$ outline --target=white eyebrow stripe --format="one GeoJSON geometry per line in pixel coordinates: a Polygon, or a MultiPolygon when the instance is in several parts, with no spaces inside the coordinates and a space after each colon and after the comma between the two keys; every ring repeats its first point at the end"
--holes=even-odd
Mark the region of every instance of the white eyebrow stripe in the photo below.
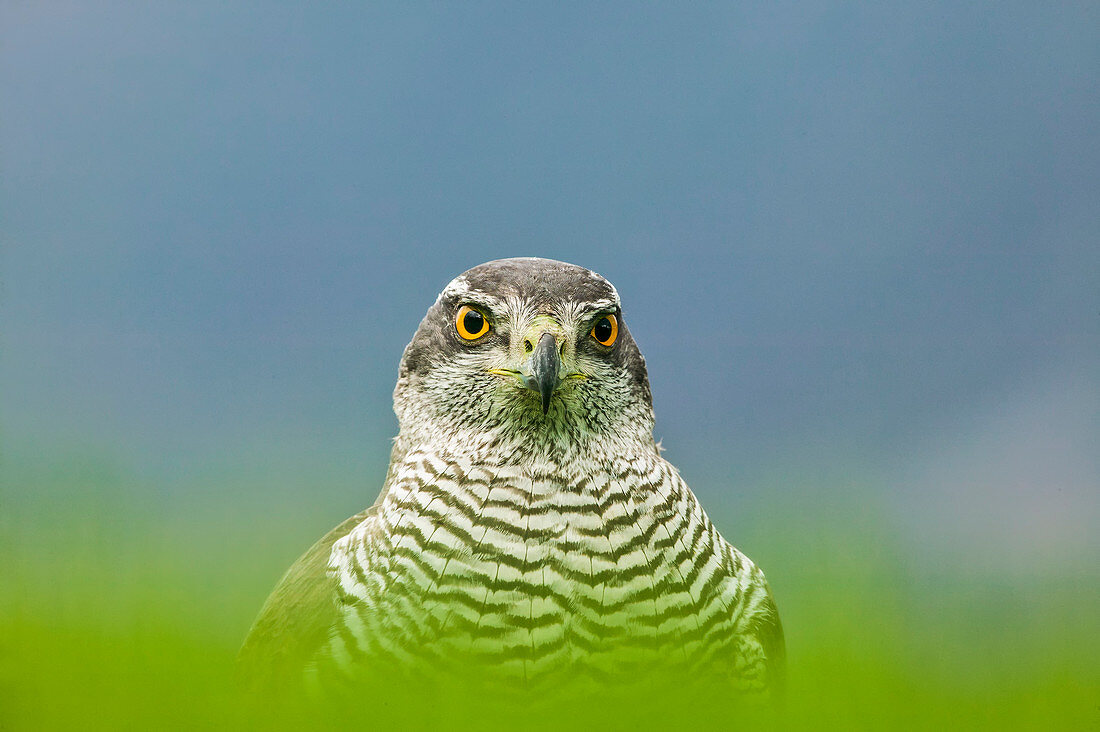
{"type": "Polygon", "coordinates": [[[452,280],[440,293],[437,298],[437,302],[452,297],[459,297],[470,292],[470,287],[464,276],[460,275],[452,280]]]}
{"type": "Polygon", "coordinates": [[[617,307],[621,306],[621,300],[618,291],[612,283],[601,275],[591,270],[586,270],[590,277],[607,286],[611,290],[613,306],[617,307]]]}
{"type": "Polygon", "coordinates": [[[586,311],[593,312],[603,310],[613,310],[620,306],[617,299],[604,299],[590,302],[582,303],[581,304],[586,311]]]}
{"type": "MultiPolygon", "coordinates": [[[[533,303],[514,294],[492,293],[472,286],[464,273],[451,280],[437,298],[437,303],[447,299],[463,301],[488,309],[494,317],[520,322],[526,321],[534,315],[533,303]]],[[[589,301],[567,300],[560,303],[561,311],[559,315],[565,320],[576,322],[602,312],[613,311],[620,307],[619,295],[613,285],[595,272],[586,269],[586,274],[609,289],[611,296],[589,301]]]]}
{"type": "Polygon", "coordinates": [[[493,294],[470,286],[464,276],[460,276],[452,280],[437,297],[437,302],[447,299],[468,300],[473,304],[481,306],[491,310],[498,310],[502,302],[501,298],[493,294]]]}

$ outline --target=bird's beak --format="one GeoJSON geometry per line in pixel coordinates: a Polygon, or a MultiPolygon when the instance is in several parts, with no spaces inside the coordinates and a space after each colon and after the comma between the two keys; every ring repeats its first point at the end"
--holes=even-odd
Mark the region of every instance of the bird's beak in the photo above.
{"type": "Polygon", "coordinates": [[[560,362],[557,343],[554,335],[545,331],[541,336],[529,360],[530,376],[525,378],[525,385],[530,389],[540,394],[544,415],[548,412],[551,397],[560,382],[559,376],[560,362]]]}

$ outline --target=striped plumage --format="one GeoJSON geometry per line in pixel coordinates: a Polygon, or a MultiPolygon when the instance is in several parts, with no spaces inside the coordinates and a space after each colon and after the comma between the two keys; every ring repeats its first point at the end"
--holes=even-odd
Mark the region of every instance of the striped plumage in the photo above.
{"type": "Polygon", "coordinates": [[[323,691],[371,676],[465,673],[512,689],[536,689],[589,679],[612,683],[656,670],[712,678],[734,692],[773,692],[782,682],[783,641],[777,614],[762,572],[746,557],[724,541],[674,467],[664,460],[652,436],[653,419],[644,362],[622,321],[618,295],[606,281],[588,270],[547,260],[503,260],[478,267],[453,280],[429,312],[405,354],[394,401],[401,426],[382,493],[372,508],[338,527],[293,566],[266,605],[242,651],[242,660],[269,675],[304,676],[323,691]],[[475,306],[492,329],[476,340],[455,335],[454,317],[463,305],[475,306]],[[593,340],[596,322],[613,317],[618,332],[609,345],[593,340]],[[549,367],[554,377],[541,393],[534,379],[549,367]],[[531,366],[541,356],[554,366],[531,366]]]}

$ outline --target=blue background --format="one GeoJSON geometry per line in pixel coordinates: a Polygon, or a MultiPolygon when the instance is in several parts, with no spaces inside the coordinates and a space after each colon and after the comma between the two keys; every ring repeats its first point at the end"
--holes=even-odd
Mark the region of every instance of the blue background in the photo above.
{"type": "MultiPolygon", "coordinates": [[[[106,505],[113,517],[90,544],[126,536],[128,511],[205,536],[232,524],[271,525],[241,606],[256,607],[280,570],[318,534],[375,498],[396,428],[390,396],[402,348],[439,290],[461,270],[500,256],[543,256],[578,263],[605,274],[621,291],[627,320],[649,363],[659,440],[728,536],[768,571],[795,638],[812,614],[798,603],[798,587],[840,581],[868,550],[893,556],[882,581],[903,587],[947,575],[1026,587],[1039,578],[1064,578],[1079,628],[1096,630],[1100,557],[1100,15],[1094,3],[663,4],[353,3],[15,3],[0,9],[0,377],[8,550],[26,557],[22,536],[41,506],[106,505]]],[[[235,638],[247,627],[247,612],[225,623],[235,638]]],[[[957,597],[998,608],[999,596],[957,597]]]]}

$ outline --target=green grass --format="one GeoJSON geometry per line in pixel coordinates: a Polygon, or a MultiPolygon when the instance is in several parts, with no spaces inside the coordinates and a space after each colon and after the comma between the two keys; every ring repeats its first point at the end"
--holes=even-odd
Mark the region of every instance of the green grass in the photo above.
{"type": "MultiPolygon", "coordinates": [[[[255,612],[279,574],[310,541],[339,519],[333,507],[290,485],[263,495],[255,487],[200,481],[181,498],[156,498],[156,492],[93,462],[36,470],[5,469],[0,540],[0,729],[301,727],[304,719],[265,716],[244,710],[234,692],[231,662],[255,612]]],[[[970,574],[965,565],[925,566],[904,554],[877,510],[845,510],[802,502],[754,507],[754,528],[728,532],[768,571],[787,631],[790,675],[786,726],[797,729],[1087,729],[1100,727],[1100,593],[1096,567],[1065,567],[1030,578],[970,574]]],[[[389,698],[390,707],[426,702],[412,694],[389,698]]],[[[444,714],[439,725],[453,727],[457,720],[444,714]]]]}

